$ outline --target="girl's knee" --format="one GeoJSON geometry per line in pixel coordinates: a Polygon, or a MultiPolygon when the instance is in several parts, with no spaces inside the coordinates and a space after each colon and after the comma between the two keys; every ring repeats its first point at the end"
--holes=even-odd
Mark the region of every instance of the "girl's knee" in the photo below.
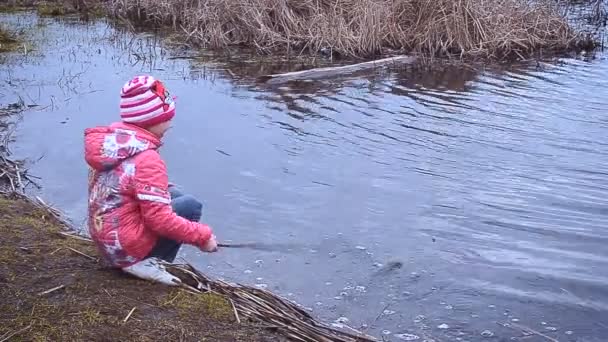
{"type": "Polygon", "coordinates": [[[183,195],[176,199],[173,204],[174,209],[177,214],[192,221],[199,221],[202,215],[203,204],[198,200],[194,197],[190,195],[183,195]]]}

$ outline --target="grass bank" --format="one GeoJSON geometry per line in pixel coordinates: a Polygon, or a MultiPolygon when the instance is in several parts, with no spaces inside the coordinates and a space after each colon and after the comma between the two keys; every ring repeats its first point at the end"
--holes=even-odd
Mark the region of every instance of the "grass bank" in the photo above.
{"type": "Polygon", "coordinates": [[[55,341],[108,341],[112,340],[145,341],[280,341],[279,337],[252,324],[237,324],[229,300],[215,294],[192,294],[182,289],[171,288],[133,279],[101,266],[97,261],[94,247],[88,242],[62,236],[64,229],[47,211],[21,196],[1,196],[0,201],[0,299],[0,340],[55,341]]]}

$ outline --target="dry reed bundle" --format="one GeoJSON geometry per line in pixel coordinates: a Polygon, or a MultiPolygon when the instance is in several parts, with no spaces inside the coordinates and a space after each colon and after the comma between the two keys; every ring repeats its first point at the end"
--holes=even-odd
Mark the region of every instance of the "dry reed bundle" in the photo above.
{"type": "Polygon", "coordinates": [[[369,57],[392,50],[421,53],[428,56],[490,57],[501,58],[529,55],[540,50],[566,50],[586,40],[571,28],[554,1],[546,0],[533,1],[521,0],[272,0],[201,0],[197,1],[177,0],[109,0],[108,4],[114,15],[136,24],[165,25],[184,32],[189,43],[216,48],[238,45],[254,47],[265,53],[280,51],[295,53],[327,51],[333,54],[350,57],[369,57]]]}
{"type": "Polygon", "coordinates": [[[23,162],[14,160],[10,158],[10,152],[9,145],[14,129],[14,125],[9,118],[21,114],[25,107],[23,103],[19,102],[0,109],[0,119],[4,119],[0,123],[0,192],[6,193],[22,191],[26,188],[26,182],[33,184],[35,183],[28,174],[23,162]]]}
{"type": "Polygon", "coordinates": [[[187,289],[197,292],[211,292],[225,297],[232,303],[236,320],[240,322],[241,317],[261,323],[294,341],[313,342],[344,342],[367,341],[378,341],[373,337],[362,333],[345,325],[343,327],[351,330],[351,332],[330,327],[317,321],[298,305],[268,291],[248,286],[237,284],[231,284],[221,280],[212,279],[188,265],[167,264],[166,266],[169,271],[180,278],[187,289]]]}

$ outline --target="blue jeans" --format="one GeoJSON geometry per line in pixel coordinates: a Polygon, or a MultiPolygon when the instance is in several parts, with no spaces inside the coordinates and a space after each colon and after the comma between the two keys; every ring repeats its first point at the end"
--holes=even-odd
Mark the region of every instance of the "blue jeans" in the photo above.
{"type": "MultiPolygon", "coordinates": [[[[198,222],[201,218],[202,214],[202,203],[192,196],[190,195],[185,195],[174,187],[170,187],[169,190],[171,195],[173,211],[179,216],[194,222],[198,222]]],[[[152,251],[148,254],[147,258],[152,257],[156,257],[169,262],[173,262],[182,244],[181,242],[175,241],[164,237],[160,237],[152,251]]]]}

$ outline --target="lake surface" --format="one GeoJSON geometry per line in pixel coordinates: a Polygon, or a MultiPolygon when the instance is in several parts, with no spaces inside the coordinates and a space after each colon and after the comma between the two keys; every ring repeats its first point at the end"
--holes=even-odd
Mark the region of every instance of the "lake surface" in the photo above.
{"type": "Polygon", "coordinates": [[[41,196],[69,214],[76,223],[83,223],[86,212],[86,166],[83,159],[83,129],[117,120],[119,88],[136,73],[153,73],[178,97],[176,120],[162,150],[173,182],[205,202],[204,220],[213,226],[219,239],[240,242],[257,241],[291,247],[273,252],[227,249],[210,256],[188,246],[180,256],[217,277],[268,288],[302,304],[323,320],[342,322],[388,340],[467,341],[550,341],[540,333],[559,341],[608,341],[608,61],[604,54],[495,70],[446,67],[433,72],[415,67],[367,72],[335,79],[270,86],[255,82],[256,76],[288,68],[288,63],[273,61],[262,63],[248,55],[216,56],[207,53],[195,59],[178,58],[182,52],[164,47],[155,36],[120,33],[102,21],[88,24],[39,18],[28,13],[0,16],[2,23],[29,31],[35,48],[9,57],[0,66],[0,104],[22,99],[26,104],[39,105],[26,113],[16,135],[15,155],[35,161],[30,172],[42,178],[41,196]],[[526,328],[536,331],[524,339],[526,328]]]}

